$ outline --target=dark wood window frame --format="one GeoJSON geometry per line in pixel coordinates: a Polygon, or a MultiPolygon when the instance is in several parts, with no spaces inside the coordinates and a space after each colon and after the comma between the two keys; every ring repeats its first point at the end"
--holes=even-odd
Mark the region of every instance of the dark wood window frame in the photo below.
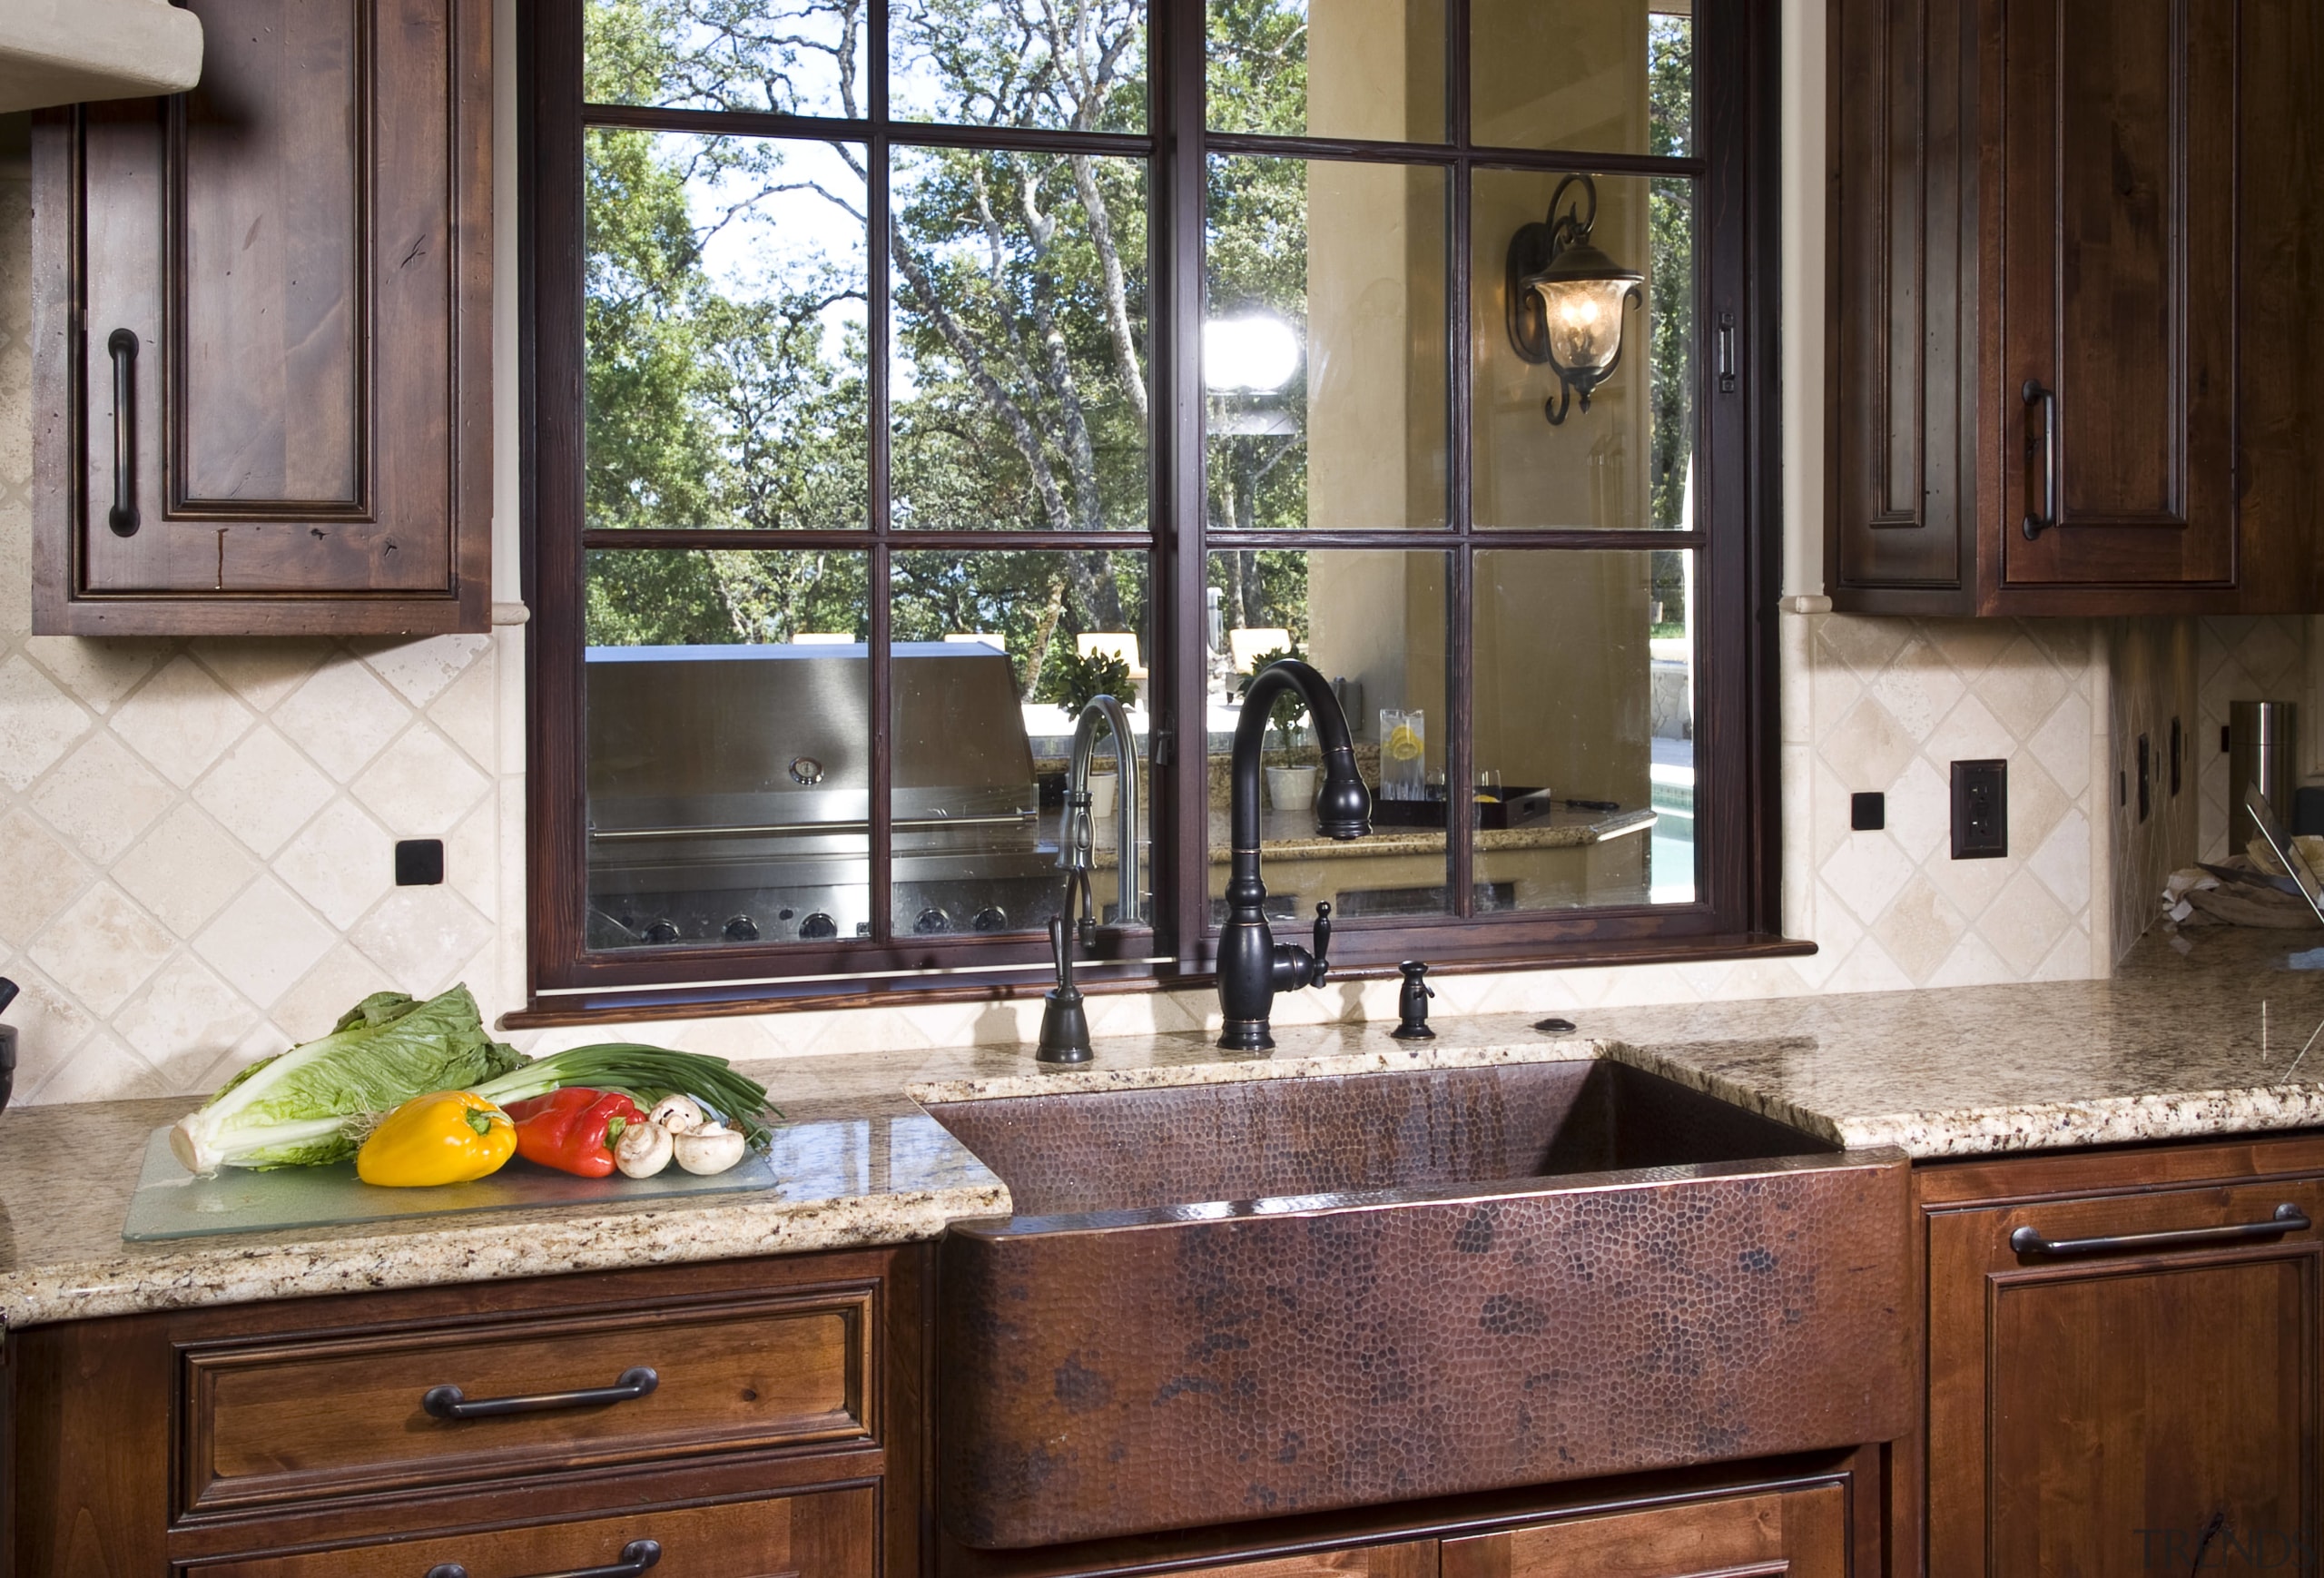
{"type": "MultiPolygon", "coordinates": [[[[884,72],[872,70],[869,120],[583,105],[579,0],[519,0],[520,356],[524,571],[529,607],[528,910],[531,1002],[510,1024],[747,1011],[879,1001],[988,999],[1045,990],[1043,940],[891,936],[883,911],[869,941],[590,952],[584,943],[586,723],[582,673],[586,546],[849,547],[868,551],[873,588],[884,589],[892,548],[1089,547],[1095,538],[1027,531],[945,533],[888,527],[884,424],[872,423],[871,529],[852,532],[582,532],[581,167],[585,124],[862,142],[874,168],[895,144],[1129,154],[1151,160],[1152,531],[1105,533],[1102,547],[1152,555],[1155,740],[1151,822],[1154,921],[1149,929],[1110,929],[1080,983],[1100,991],[1206,983],[1216,932],[1206,922],[1206,757],[1175,720],[1205,717],[1203,555],[1212,547],[1440,549],[1450,552],[1453,629],[1470,620],[1472,548],[1699,549],[1697,739],[1700,897],[1693,903],[1471,916],[1472,842],[1449,840],[1453,915],[1345,922],[1334,939],[1335,973],[1374,977],[1415,956],[1452,970],[1579,965],[1804,952],[1813,945],[1781,939],[1776,645],[1779,510],[1776,306],[1778,266],[1775,0],[1696,0],[1697,154],[1684,158],[1483,148],[1467,141],[1468,0],[1447,0],[1454,140],[1440,144],[1210,133],[1204,123],[1204,9],[1198,0],[1154,0],[1149,44],[1150,135],[885,123],[884,72]],[[1451,511],[1444,529],[1207,534],[1204,518],[1205,409],[1196,360],[1202,319],[1205,161],[1218,153],[1434,166],[1450,173],[1451,511]],[[1697,239],[1697,459],[1702,518],[1694,530],[1472,531],[1469,512],[1469,173],[1475,168],[1697,177],[1701,195],[1697,239]],[[1713,328],[1732,314],[1737,351],[1732,389],[1717,376],[1713,328]]],[[[888,304],[885,185],[871,194],[871,409],[884,412],[888,304]]],[[[1450,685],[1449,780],[1468,782],[1469,641],[1455,641],[1450,685]]],[[[873,665],[875,785],[887,783],[889,700],[882,665],[873,665]]],[[[886,877],[888,796],[872,794],[871,856],[875,893],[886,877]]],[[[873,647],[887,641],[887,598],[873,596],[873,647]]],[[[874,5],[868,56],[883,60],[885,25],[874,5]]]]}

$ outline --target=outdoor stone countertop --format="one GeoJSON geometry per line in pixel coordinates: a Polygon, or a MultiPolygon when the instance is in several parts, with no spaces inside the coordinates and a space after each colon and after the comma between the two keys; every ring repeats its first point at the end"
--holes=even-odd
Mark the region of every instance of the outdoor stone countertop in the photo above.
{"type": "Polygon", "coordinates": [[[2288,955],[2324,944],[2324,933],[2219,931],[2148,937],[2112,980],[1583,1011],[1573,1034],[1544,1034],[1524,1015],[1439,1020],[1433,1042],[1396,1042],[1384,1023],[1279,1028],[1273,1053],[1226,1054],[1196,1032],[1100,1040],[1090,1064],[1059,1071],[1035,1064],[1030,1047],[895,1051],[787,1060],[752,1067],[789,1115],[786,1154],[798,1159],[777,1190],[138,1243],[119,1237],[147,1135],[187,1109],[184,1099],[38,1107],[0,1112],[0,1312],[13,1327],[142,1310],[781,1253],[935,1238],[950,1221],[1009,1213],[1001,1182],[921,1110],[917,1102],[1555,1059],[1620,1058],[1850,1147],[1894,1146],[1925,1159],[2324,1127],[2324,971],[2289,969],[2288,955]]]}

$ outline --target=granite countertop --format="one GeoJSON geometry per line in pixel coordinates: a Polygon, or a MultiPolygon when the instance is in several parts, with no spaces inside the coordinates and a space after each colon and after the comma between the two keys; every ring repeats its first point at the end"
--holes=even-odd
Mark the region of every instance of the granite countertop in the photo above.
{"type": "Polygon", "coordinates": [[[2324,934],[2221,930],[2145,939],[2113,980],[1581,1011],[1576,1033],[1548,1035],[1521,1014],[1439,1020],[1435,1041],[1398,1043],[1384,1023],[1279,1028],[1272,1054],[1227,1054],[1194,1031],[1100,1040],[1088,1066],[1056,1071],[1033,1063],[1030,1047],[916,1050],[799,1059],[752,1066],[790,1116],[787,1153],[804,1159],[773,1194],[732,1194],[135,1244],[119,1237],[147,1134],[185,1110],[185,1100],[39,1107],[0,1113],[0,1314],[14,1327],[150,1309],[898,1242],[937,1236],[950,1221],[1009,1212],[1007,1188],[918,1104],[1072,1091],[1557,1059],[1614,1057],[1718,1095],[1847,1147],[1896,1146],[1920,1159],[2324,1126],[2324,972],[2287,969],[2287,953],[2324,943],[2324,934]]]}

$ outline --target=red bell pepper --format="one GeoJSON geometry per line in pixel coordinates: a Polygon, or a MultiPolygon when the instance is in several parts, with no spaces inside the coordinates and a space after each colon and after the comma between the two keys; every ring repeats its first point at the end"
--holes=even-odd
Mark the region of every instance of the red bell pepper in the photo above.
{"type": "Polygon", "coordinates": [[[515,1124],[517,1154],[537,1164],[584,1177],[603,1178],[615,1172],[615,1147],[625,1127],[646,1122],[646,1113],[625,1093],[568,1086],[541,1096],[507,1103],[504,1109],[515,1124]]]}

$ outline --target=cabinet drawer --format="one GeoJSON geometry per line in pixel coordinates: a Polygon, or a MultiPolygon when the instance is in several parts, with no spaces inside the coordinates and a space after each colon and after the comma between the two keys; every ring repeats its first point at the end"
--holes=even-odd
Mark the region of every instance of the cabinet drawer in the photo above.
{"type": "Polygon", "coordinates": [[[1443,1542],[1441,1570],[1444,1578],[1848,1578],[1846,1493],[1837,1485],[1827,1484],[1801,1490],[1733,1496],[1549,1524],[1503,1533],[1443,1542]]]}
{"type": "Polygon", "coordinates": [[[359,1336],[191,1346],[180,1349],[180,1514],[528,1474],[694,1455],[870,1439],[877,1429],[869,1352],[873,1290],[867,1287],[806,1297],[370,1331],[359,1336]],[[464,1404],[522,1398],[527,1406],[473,1417],[444,1417],[424,1403],[433,1388],[458,1387],[464,1404]],[[655,1375],[644,1395],[596,1397],[641,1367],[655,1375]]]}
{"type": "Polygon", "coordinates": [[[651,1578],[872,1578],[876,1503],[872,1488],[860,1487],[750,1502],[589,1518],[547,1525],[232,1560],[176,1568],[189,1578],[453,1578],[452,1568],[466,1578],[518,1578],[611,1568],[617,1572],[635,1542],[652,1541],[661,1547],[651,1578]]]}

